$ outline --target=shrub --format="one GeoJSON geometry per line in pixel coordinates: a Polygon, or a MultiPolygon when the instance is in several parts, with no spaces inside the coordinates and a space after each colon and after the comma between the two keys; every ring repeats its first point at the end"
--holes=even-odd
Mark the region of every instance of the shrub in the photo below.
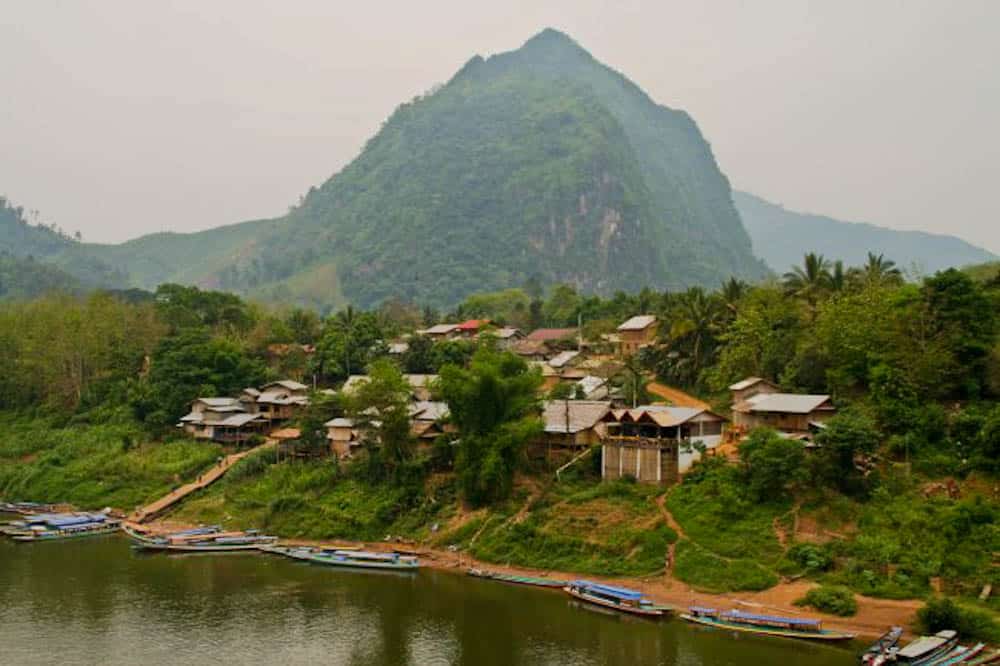
{"type": "Polygon", "coordinates": [[[857,603],[852,592],[845,587],[837,586],[819,586],[808,591],[806,595],[793,603],[798,606],[808,606],[820,611],[840,616],[854,616],[857,611],[857,603]]]}
{"type": "Polygon", "coordinates": [[[917,625],[922,632],[931,633],[946,629],[954,629],[963,637],[970,640],[979,640],[992,643],[1000,642],[1000,629],[992,614],[987,611],[958,605],[953,600],[946,598],[931,598],[917,613],[917,625]]]}

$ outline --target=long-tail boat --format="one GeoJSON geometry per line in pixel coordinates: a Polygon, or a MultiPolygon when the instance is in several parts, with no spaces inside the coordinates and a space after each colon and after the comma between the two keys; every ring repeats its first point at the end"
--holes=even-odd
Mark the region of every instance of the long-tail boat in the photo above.
{"type": "Polygon", "coordinates": [[[541,577],[522,576],[475,568],[471,568],[466,571],[469,576],[499,581],[513,584],[551,588],[561,588],[567,585],[567,581],[541,577]]]}
{"type": "Polygon", "coordinates": [[[39,514],[27,517],[23,520],[10,522],[3,528],[3,532],[17,542],[30,542],[60,540],[102,535],[116,532],[120,527],[120,521],[110,518],[102,513],[72,513],[68,514],[39,514]]]}
{"type": "Polygon", "coordinates": [[[717,628],[741,632],[772,636],[816,640],[849,640],[855,638],[854,634],[822,628],[822,621],[818,619],[788,617],[746,613],[737,610],[723,611],[712,608],[690,607],[688,613],[681,615],[682,620],[717,628]]]}
{"type": "Polygon", "coordinates": [[[394,552],[384,553],[357,550],[329,549],[300,546],[263,545],[259,550],[321,565],[367,569],[379,569],[401,571],[416,571],[419,567],[419,561],[417,557],[394,552]]]}
{"type": "Polygon", "coordinates": [[[592,604],[636,615],[652,617],[662,616],[671,609],[664,606],[659,606],[645,597],[642,592],[626,588],[612,586],[584,580],[570,581],[563,589],[569,595],[592,604]]]}
{"type": "Polygon", "coordinates": [[[902,628],[897,626],[893,626],[865,651],[860,655],[860,662],[868,666],[874,665],[880,657],[884,658],[889,655],[891,650],[897,646],[903,632],[902,628]]]}
{"type": "Polygon", "coordinates": [[[910,666],[929,666],[944,658],[957,644],[957,633],[952,630],[943,630],[932,636],[922,636],[903,647],[890,650],[890,654],[873,662],[874,666],[881,666],[885,664],[906,664],[910,666]]]}
{"type": "Polygon", "coordinates": [[[978,656],[970,661],[966,662],[968,666],[979,666],[987,664],[992,664],[1000,662],[1000,650],[993,650],[992,652],[978,656]]]}
{"type": "Polygon", "coordinates": [[[7,513],[21,515],[31,515],[41,513],[49,513],[55,510],[55,505],[30,502],[4,502],[0,504],[0,513],[7,513]]]}
{"type": "Polygon", "coordinates": [[[132,541],[134,547],[141,550],[181,552],[220,552],[253,551],[277,541],[277,537],[261,535],[255,530],[223,532],[216,526],[160,535],[143,532],[134,525],[125,524],[123,529],[132,541]]]}
{"type": "Polygon", "coordinates": [[[944,657],[933,662],[933,666],[953,666],[957,664],[966,664],[985,650],[985,643],[979,643],[971,647],[958,646],[944,657]]]}

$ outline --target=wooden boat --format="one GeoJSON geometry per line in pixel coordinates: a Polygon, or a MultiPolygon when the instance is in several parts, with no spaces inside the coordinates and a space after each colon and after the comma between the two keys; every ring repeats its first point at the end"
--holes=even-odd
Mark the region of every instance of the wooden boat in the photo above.
{"type": "Polygon", "coordinates": [[[532,577],[501,573],[488,570],[473,568],[469,568],[466,573],[470,576],[514,584],[551,588],[563,588],[567,583],[567,581],[553,579],[542,577],[532,577]]]}
{"type": "Polygon", "coordinates": [[[716,628],[748,633],[771,636],[825,641],[854,639],[854,634],[832,630],[823,629],[821,621],[817,619],[786,617],[745,613],[737,610],[721,611],[711,608],[691,607],[688,612],[680,617],[687,621],[716,628]]]}
{"type": "Polygon", "coordinates": [[[922,636],[904,647],[892,651],[890,657],[881,663],[895,663],[916,666],[929,666],[949,652],[954,648],[957,642],[957,633],[952,630],[943,630],[932,636],[922,636]]]}
{"type": "Polygon", "coordinates": [[[992,664],[1000,662],[1000,650],[995,650],[987,654],[983,654],[965,663],[969,666],[979,666],[987,664],[992,664]]]}
{"type": "Polygon", "coordinates": [[[564,591],[576,598],[600,606],[636,615],[651,617],[658,617],[671,610],[669,607],[655,605],[651,600],[645,598],[643,593],[632,589],[611,586],[584,580],[578,580],[570,582],[563,587],[564,591]]]}
{"type": "Polygon", "coordinates": [[[954,649],[943,657],[932,662],[933,666],[953,666],[957,664],[966,664],[982,652],[985,648],[985,643],[980,643],[971,647],[959,646],[954,649]]]}
{"type": "Polygon", "coordinates": [[[867,665],[872,665],[881,657],[883,658],[889,655],[891,650],[897,646],[903,631],[901,627],[893,626],[874,643],[860,655],[860,663],[867,665]]]}
{"type": "Polygon", "coordinates": [[[108,518],[104,513],[58,513],[56,514],[40,514],[29,516],[22,520],[9,522],[3,529],[3,533],[20,542],[50,541],[101,535],[116,532],[120,527],[120,521],[108,518]]]}
{"type": "Polygon", "coordinates": [[[5,513],[21,515],[31,515],[41,513],[49,513],[55,511],[55,505],[30,502],[4,502],[0,504],[0,513],[5,513]]]}
{"type": "Polygon", "coordinates": [[[299,546],[288,546],[266,545],[259,548],[259,550],[317,564],[350,568],[391,570],[400,571],[416,571],[419,567],[419,561],[417,557],[394,552],[388,553],[380,553],[356,550],[328,549],[299,546]]]}
{"type": "Polygon", "coordinates": [[[263,546],[275,543],[278,537],[260,535],[256,530],[241,532],[223,532],[216,528],[202,528],[164,535],[155,535],[142,532],[133,525],[124,525],[123,529],[132,541],[134,547],[141,550],[181,552],[225,552],[254,551],[263,546]]]}

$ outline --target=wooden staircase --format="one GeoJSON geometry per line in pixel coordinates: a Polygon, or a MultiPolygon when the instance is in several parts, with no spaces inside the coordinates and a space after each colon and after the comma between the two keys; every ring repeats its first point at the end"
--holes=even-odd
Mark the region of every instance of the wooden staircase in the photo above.
{"type": "Polygon", "coordinates": [[[231,467],[244,458],[256,452],[276,446],[276,441],[269,440],[259,446],[224,457],[221,462],[204,472],[193,482],[180,486],[152,503],[140,508],[129,515],[128,519],[135,523],[141,524],[159,515],[192,493],[205,488],[221,478],[231,467]]]}

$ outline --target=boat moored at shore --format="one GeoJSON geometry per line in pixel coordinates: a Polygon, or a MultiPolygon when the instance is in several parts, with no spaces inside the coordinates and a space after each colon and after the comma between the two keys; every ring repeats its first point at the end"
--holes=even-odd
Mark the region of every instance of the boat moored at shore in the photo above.
{"type": "Polygon", "coordinates": [[[155,534],[145,531],[133,524],[124,524],[123,529],[132,541],[133,547],[141,550],[181,552],[224,552],[255,551],[262,547],[277,542],[277,537],[261,535],[255,530],[224,532],[218,526],[197,528],[168,534],[155,534]]]}
{"type": "Polygon", "coordinates": [[[263,545],[259,550],[313,563],[341,567],[371,569],[381,569],[401,571],[415,571],[420,567],[418,557],[393,552],[385,553],[366,551],[342,549],[328,549],[303,546],[293,546],[263,545]]]}
{"type": "Polygon", "coordinates": [[[856,634],[823,629],[821,620],[745,613],[737,610],[721,611],[713,608],[691,607],[688,613],[680,615],[684,620],[701,625],[740,632],[780,637],[829,641],[854,639],[856,634]]]}
{"type": "Polygon", "coordinates": [[[120,521],[109,517],[103,513],[46,513],[27,516],[21,520],[12,521],[3,526],[2,533],[19,542],[50,541],[101,535],[116,532],[120,527],[120,521]]]}
{"type": "Polygon", "coordinates": [[[642,592],[626,588],[612,586],[585,580],[570,581],[563,589],[569,595],[592,604],[636,615],[651,617],[661,617],[672,609],[657,605],[646,597],[642,592]]]}

